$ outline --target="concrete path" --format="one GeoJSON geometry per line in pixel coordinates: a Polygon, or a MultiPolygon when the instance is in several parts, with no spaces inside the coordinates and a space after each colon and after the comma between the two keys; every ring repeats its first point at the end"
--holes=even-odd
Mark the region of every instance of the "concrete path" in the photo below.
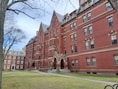
{"type": "Polygon", "coordinates": [[[111,85],[118,84],[117,82],[110,82],[99,80],[95,80],[86,78],[82,78],[73,76],[65,75],[52,73],[48,73],[37,71],[33,71],[36,72],[40,74],[53,75],[64,77],[77,79],[82,80],[93,82],[100,83],[108,85],[111,85]]]}

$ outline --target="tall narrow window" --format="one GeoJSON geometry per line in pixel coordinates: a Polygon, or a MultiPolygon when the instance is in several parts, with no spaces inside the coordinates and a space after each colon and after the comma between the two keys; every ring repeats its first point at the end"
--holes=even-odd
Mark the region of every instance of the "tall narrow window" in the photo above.
{"type": "Polygon", "coordinates": [[[88,27],[89,31],[89,34],[92,34],[93,33],[92,26],[90,26],[88,27]]]}
{"type": "Polygon", "coordinates": [[[88,58],[86,58],[86,65],[89,66],[90,66],[90,59],[88,58]]]}
{"type": "Polygon", "coordinates": [[[85,48],[88,49],[89,49],[89,45],[88,41],[89,40],[85,41],[85,48]]]}
{"type": "Polygon", "coordinates": [[[74,47],[75,46],[71,45],[71,53],[75,52],[74,51],[74,47]]]}
{"type": "Polygon", "coordinates": [[[114,59],[115,65],[118,65],[118,55],[114,56],[114,59]]]}
{"type": "Polygon", "coordinates": [[[87,15],[89,21],[91,18],[91,13],[89,13],[87,15]]]}
{"type": "Polygon", "coordinates": [[[77,45],[74,45],[74,52],[77,52],[77,45]]]}
{"type": "Polygon", "coordinates": [[[94,40],[92,38],[90,41],[91,49],[95,48],[94,47],[94,40]]]}
{"type": "Polygon", "coordinates": [[[75,21],[73,24],[73,27],[75,30],[77,25],[75,21]]]}
{"type": "Polygon", "coordinates": [[[71,63],[73,63],[70,65],[74,66],[75,64],[73,59],[71,63]]]}
{"type": "Polygon", "coordinates": [[[117,44],[117,40],[116,35],[111,35],[111,38],[112,44],[117,44]]]}
{"type": "Polygon", "coordinates": [[[112,9],[111,5],[108,1],[106,4],[106,10],[108,11],[112,9]]]}
{"type": "Polygon", "coordinates": [[[73,28],[73,24],[70,24],[70,30],[74,29],[73,28]]]}
{"type": "Polygon", "coordinates": [[[86,15],[84,15],[83,18],[83,22],[86,22],[87,20],[86,15]]]}
{"type": "Polygon", "coordinates": [[[87,36],[88,34],[87,28],[84,28],[84,35],[87,36]]]}
{"type": "Polygon", "coordinates": [[[96,58],[94,57],[92,57],[92,66],[96,66],[96,58]]]}
{"type": "Polygon", "coordinates": [[[74,40],[78,39],[77,38],[77,34],[75,33],[72,35],[74,36],[74,40]]]}
{"type": "Polygon", "coordinates": [[[113,17],[109,17],[108,20],[109,27],[112,27],[114,25],[113,21],[113,17]]]}
{"type": "Polygon", "coordinates": [[[73,41],[73,35],[74,34],[70,35],[70,41],[73,41]]]}

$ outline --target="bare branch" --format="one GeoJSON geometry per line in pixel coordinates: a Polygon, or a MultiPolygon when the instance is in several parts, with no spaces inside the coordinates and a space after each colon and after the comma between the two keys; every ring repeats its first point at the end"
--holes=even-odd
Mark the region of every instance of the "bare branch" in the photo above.
{"type": "Polygon", "coordinates": [[[22,13],[29,17],[33,19],[35,19],[35,18],[29,15],[23,11],[16,9],[9,9],[9,8],[6,10],[12,11],[16,14],[22,13]]]}
{"type": "Polygon", "coordinates": [[[7,7],[8,8],[9,8],[13,5],[20,2],[24,2],[28,0],[16,0],[18,1],[14,0],[16,1],[13,0],[12,1],[7,7]]]}

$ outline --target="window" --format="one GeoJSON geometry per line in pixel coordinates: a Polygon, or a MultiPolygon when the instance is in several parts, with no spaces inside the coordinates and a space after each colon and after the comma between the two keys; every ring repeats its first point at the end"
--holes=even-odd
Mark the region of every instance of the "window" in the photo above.
{"type": "Polygon", "coordinates": [[[77,52],[77,45],[75,44],[73,45],[71,45],[71,53],[77,52]]]}
{"type": "Polygon", "coordinates": [[[76,25],[77,25],[75,21],[73,24],[73,28],[76,29],[76,25]]]}
{"type": "Polygon", "coordinates": [[[10,65],[7,65],[7,69],[10,69],[10,65]]]}
{"type": "Polygon", "coordinates": [[[92,57],[92,66],[96,66],[96,58],[94,57],[92,57]]]}
{"type": "Polygon", "coordinates": [[[75,61],[76,65],[77,67],[78,65],[78,60],[75,61]]]}
{"type": "Polygon", "coordinates": [[[118,65],[118,55],[115,55],[114,58],[115,65],[118,65]]]}
{"type": "Polygon", "coordinates": [[[88,58],[86,58],[86,65],[89,66],[90,66],[90,59],[88,58]]]}
{"type": "Polygon", "coordinates": [[[106,4],[106,10],[108,11],[112,9],[110,8],[112,8],[110,3],[108,1],[106,4]]]}
{"type": "Polygon", "coordinates": [[[85,14],[83,17],[83,22],[86,22],[87,21],[86,16],[85,14]]]}
{"type": "Polygon", "coordinates": [[[74,44],[74,52],[77,52],[77,45],[74,44]]]}
{"type": "Polygon", "coordinates": [[[92,26],[90,26],[88,27],[89,31],[89,34],[92,34],[93,33],[92,26]]]}
{"type": "Polygon", "coordinates": [[[91,13],[89,13],[87,15],[89,21],[91,18],[91,13]]]}
{"type": "Polygon", "coordinates": [[[87,28],[84,28],[84,35],[87,36],[88,34],[87,28]]]}
{"type": "Polygon", "coordinates": [[[19,69],[19,65],[18,66],[17,64],[16,69],[19,69]]]}
{"type": "Polygon", "coordinates": [[[117,40],[116,35],[111,35],[111,38],[112,44],[117,44],[117,40]]]}
{"type": "Polygon", "coordinates": [[[23,65],[20,65],[20,69],[23,69],[23,65]]]}
{"type": "Polygon", "coordinates": [[[73,64],[70,65],[74,66],[74,60],[73,59],[71,63],[73,64]]]}
{"type": "Polygon", "coordinates": [[[112,27],[114,25],[113,21],[113,17],[109,17],[108,20],[109,27],[112,27]]]}
{"type": "Polygon", "coordinates": [[[75,52],[74,51],[74,47],[75,46],[71,45],[71,53],[75,52]]]}
{"type": "Polygon", "coordinates": [[[74,34],[74,40],[78,39],[77,38],[77,34],[75,32],[74,34]]]}
{"type": "Polygon", "coordinates": [[[8,64],[11,64],[11,60],[8,60],[8,64]]]}
{"type": "Polygon", "coordinates": [[[17,60],[17,64],[20,64],[20,62],[21,61],[17,60]]]}
{"type": "Polygon", "coordinates": [[[72,30],[73,26],[73,24],[70,24],[70,30],[72,30]]]}
{"type": "Polygon", "coordinates": [[[21,61],[21,64],[25,63],[23,62],[25,61],[21,61]]]}
{"type": "Polygon", "coordinates": [[[92,38],[90,41],[91,49],[95,48],[94,47],[94,40],[92,38]]]}
{"type": "Polygon", "coordinates": [[[70,35],[70,41],[73,41],[73,35],[74,34],[70,35]]]}
{"type": "Polygon", "coordinates": [[[89,49],[89,45],[88,41],[89,40],[85,41],[85,48],[88,49],[89,49]]]}

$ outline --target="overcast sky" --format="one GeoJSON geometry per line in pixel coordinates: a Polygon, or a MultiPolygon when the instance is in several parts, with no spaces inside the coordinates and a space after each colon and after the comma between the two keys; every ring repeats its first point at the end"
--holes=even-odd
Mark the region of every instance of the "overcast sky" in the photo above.
{"type": "MultiPolygon", "coordinates": [[[[55,5],[53,4],[48,3],[51,4],[46,6],[45,5],[45,10],[48,12],[44,14],[43,12],[42,14],[38,16],[36,14],[36,19],[32,19],[22,14],[18,15],[15,15],[15,18],[17,22],[17,24],[19,27],[20,28],[26,33],[26,37],[28,37],[20,43],[14,46],[12,49],[17,50],[22,50],[22,48],[24,48],[26,44],[27,44],[30,39],[36,35],[36,31],[40,30],[39,29],[40,23],[43,22],[45,24],[50,25],[51,17],[52,19],[52,14],[54,10],[58,13],[62,15],[64,15],[64,14],[72,12],[74,10],[79,8],[79,0],[70,0],[72,2],[69,2],[69,0],[61,0],[63,1],[57,2],[59,3],[55,5]]],[[[49,0],[44,0],[47,1],[49,0]]]]}

